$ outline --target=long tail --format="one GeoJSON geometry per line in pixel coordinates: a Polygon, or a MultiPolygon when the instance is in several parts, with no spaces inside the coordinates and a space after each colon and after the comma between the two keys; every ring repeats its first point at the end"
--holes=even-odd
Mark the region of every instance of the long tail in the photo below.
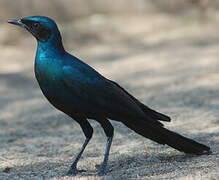
{"type": "Polygon", "coordinates": [[[206,146],[188,138],[184,137],[181,135],[164,128],[164,127],[151,124],[143,122],[129,123],[131,122],[123,122],[124,124],[137,133],[158,143],[162,144],[166,144],[173,148],[183,152],[185,153],[198,155],[207,154],[211,154],[210,147],[206,146]]]}

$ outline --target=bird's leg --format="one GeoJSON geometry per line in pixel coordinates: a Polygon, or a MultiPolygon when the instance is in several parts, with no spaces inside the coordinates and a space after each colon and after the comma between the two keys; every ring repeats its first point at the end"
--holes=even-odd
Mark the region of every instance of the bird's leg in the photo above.
{"type": "Polygon", "coordinates": [[[104,130],[105,133],[107,137],[106,149],[105,150],[104,157],[103,161],[100,166],[99,169],[98,175],[105,175],[107,172],[107,165],[109,156],[110,148],[112,143],[114,131],[114,129],[110,122],[106,119],[104,120],[98,120],[98,121],[101,125],[104,130]]]}
{"type": "Polygon", "coordinates": [[[82,147],[80,151],[77,155],[72,164],[68,172],[67,171],[67,175],[75,175],[79,172],[84,172],[84,170],[78,170],[77,168],[77,164],[82,154],[90,139],[88,138],[86,138],[85,142],[84,142],[82,147]]]}
{"type": "Polygon", "coordinates": [[[107,172],[107,166],[109,155],[109,153],[111,145],[113,138],[114,137],[107,137],[107,140],[106,147],[104,155],[104,159],[100,166],[98,174],[99,175],[101,176],[106,174],[107,172]]]}
{"type": "Polygon", "coordinates": [[[80,120],[76,121],[79,123],[86,137],[85,141],[82,146],[81,149],[75,158],[67,174],[68,175],[75,175],[79,172],[83,172],[86,170],[78,170],[77,168],[77,164],[86,147],[89,142],[91,138],[93,133],[93,129],[87,120],[79,121],[80,120]]]}

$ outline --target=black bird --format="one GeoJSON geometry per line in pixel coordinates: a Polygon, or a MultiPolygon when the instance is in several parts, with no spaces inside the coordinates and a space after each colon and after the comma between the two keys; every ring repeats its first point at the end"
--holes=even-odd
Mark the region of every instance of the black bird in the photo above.
{"type": "Polygon", "coordinates": [[[107,137],[107,143],[103,161],[100,167],[99,175],[106,174],[106,168],[114,132],[114,129],[109,120],[110,119],[119,121],[137,133],[158,143],[162,144],[166,144],[176,149],[185,153],[199,155],[211,153],[210,148],[193,140],[189,139],[167,129],[165,129],[160,121],[170,121],[170,117],[155,111],[151,109],[139,101],[116,83],[104,77],[91,67],[75,57],[66,52],[63,46],[61,35],[55,22],[51,18],[40,16],[24,17],[18,20],[10,20],[8,22],[22,27],[29,31],[37,40],[38,43],[35,61],[35,76],[44,95],[52,105],[72,118],[81,126],[86,138],[80,151],[73,162],[68,172],[69,175],[74,175],[81,171],[77,169],[77,164],[85,148],[89,142],[93,133],[93,129],[87,119],[93,119],[100,123],[107,137]]]}

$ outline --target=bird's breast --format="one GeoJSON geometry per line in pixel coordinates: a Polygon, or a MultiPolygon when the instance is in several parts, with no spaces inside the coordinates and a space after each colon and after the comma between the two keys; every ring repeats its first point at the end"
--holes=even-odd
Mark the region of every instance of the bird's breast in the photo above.
{"type": "Polygon", "coordinates": [[[35,62],[35,75],[39,85],[44,95],[49,101],[53,106],[67,114],[81,114],[86,113],[84,114],[89,114],[90,110],[92,107],[82,100],[78,95],[73,93],[72,89],[70,90],[66,85],[63,80],[63,73],[62,66],[63,68],[62,62],[54,59],[51,59],[37,58],[35,62]],[[81,111],[83,108],[83,112],[81,111]]]}
{"type": "Polygon", "coordinates": [[[35,72],[36,77],[40,84],[41,83],[47,83],[55,81],[57,81],[60,77],[62,69],[62,67],[61,63],[55,61],[57,60],[53,59],[49,59],[49,60],[46,58],[40,58],[42,59],[37,59],[35,62],[35,68],[34,66],[35,72]]]}
{"type": "Polygon", "coordinates": [[[35,74],[36,78],[43,92],[54,93],[56,92],[56,89],[60,87],[61,83],[62,66],[60,62],[55,59],[42,58],[38,58],[35,62],[35,68],[34,66],[35,74]]]}
{"type": "Polygon", "coordinates": [[[39,85],[44,95],[49,101],[50,103],[60,110],[66,113],[70,112],[68,111],[69,107],[71,107],[71,109],[78,109],[78,105],[80,100],[76,97],[72,95],[72,94],[66,87],[63,82],[62,75],[62,65],[60,62],[53,59],[52,60],[44,59],[36,59],[35,64],[35,75],[39,85]]]}

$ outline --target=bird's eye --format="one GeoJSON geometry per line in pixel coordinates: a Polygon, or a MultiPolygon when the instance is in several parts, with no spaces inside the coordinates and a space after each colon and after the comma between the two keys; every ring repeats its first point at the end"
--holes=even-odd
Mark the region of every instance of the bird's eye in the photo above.
{"type": "Polygon", "coordinates": [[[34,23],[32,26],[36,29],[38,29],[40,26],[40,24],[38,23],[34,23]]]}

